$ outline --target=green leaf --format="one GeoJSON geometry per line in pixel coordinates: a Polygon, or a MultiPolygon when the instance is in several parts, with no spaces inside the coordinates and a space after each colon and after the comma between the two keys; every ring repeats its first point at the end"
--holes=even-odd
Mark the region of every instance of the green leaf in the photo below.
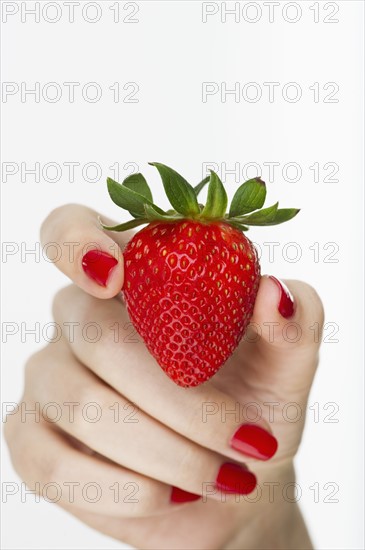
{"type": "Polygon", "coordinates": [[[149,222],[145,219],[140,219],[131,220],[127,222],[114,226],[107,226],[102,223],[100,219],[99,220],[100,223],[103,229],[112,231],[116,231],[120,232],[131,229],[138,226],[143,224],[147,224],[149,222]]]}
{"type": "Polygon", "coordinates": [[[226,211],[228,201],[226,192],[222,183],[220,179],[216,173],[211,170],[210,181],[208,189],[207,201],[201,214],[202,218],[209,219],[219,219],[223,217],[226,211]]]}
{"type": "Polygon", "coordinates": [[[181,219],[183,219],[181,215],[177,215],[176,211],[175,214],[166,212],[165,214],[162,214],[157,211],[154,206],[147,204],[146,203],[144,207],[145,209],[145,215],[149,222],[150,221],[167,221],[169,222],[181,219]]]}
{"type": "Polygon", "coordinates": [[[208,176],[204,178],[198,185],[194,187],[194,191],[197,198],[201,191],[209,181],[210,180],[210,176],[208,176]]]}
{"type": "Polygon", "coordinates": [[[160,174],[165,190],[167,196],[171,204],[175,210],[185,216],[191,216],[198,215],[200,211],[196,196],[193,188],[182,176],[172,169],[167,166],[160,163],[148,163],[151,165],[156,167],[160,174]]]}
{"type": "Polygon", "coordinates": [[[129,211],[132,216],[136,218],[144,217],[145,213],[144,207],[145,203],[153,205],[156,210],[164,215],[164,212],[156,206],[148,199],[124,185],[118,183],[111,178],[107,178],[107,182],[109,194],[114,203],[124,209],[129,211]]]}
{"type": "Polygon", "coordinates": [[[266,225],[277,225],[285,222],[288,221],[293,218],[299,213],[300,209],[296,209],[292,208],[293,209],[278,209],[276,212],[274,219],[270,222],[263,224],[266,225]]]}
{"type": "Polygon", "coordinates": [[[146,200],[143,196],[130,189],[126,186],[118,183],[111,178],[107,178],[108,191],[112,201],[120,207],[130,212],[132,216],[137,217],[142,217],[144,214],[144,204],[146,200]]]}
{"type": "Polygon", "coordinates": [[[274,221],[276,213],[278,210],[278,201],[277,203],[267,208],[258,211],[251,214],[247,216],[242,216],[233,218],[233,220],[243,224],[252,225],[270,225],[274,221]]]}
{"type": "Polygon", "coordinates": [[[123,185],[124,185],[133,191],[140,194],[151,202],[153,202],[152,194],[147,182],[143,175],[140,173],[136,173],[129,176],[123,181],[123,185]]]}
{"type": "Polygon", "coordinates": [[[242,184],[237,190],[233,198],[230,206],[229,217],[233,217],[240,216],[261,208],[265,202],[266,194],[266,184],[259,178],[253,178],[242,184]]]}
{"type": "Polygon", "coordinates": [[[232,218],[228,218],[226,221],[231,224],[243,224],[259,226],[264,226],[277,225],[285,222],[293,218],[297,215],[300,210],[292,208],[290,209],[278,209],[278,202],[272,206],[261,210],[254,213],[248,216],[243,216],[232,218]]]}

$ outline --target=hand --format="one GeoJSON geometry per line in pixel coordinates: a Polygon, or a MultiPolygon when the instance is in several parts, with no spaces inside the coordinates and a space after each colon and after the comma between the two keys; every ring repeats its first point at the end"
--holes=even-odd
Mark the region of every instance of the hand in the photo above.
{"type": "Polygon", "coordinates": [[[300,443],[307,399],[317,365],[319,344],[315,342],[311,327],[314,323],[323,324],[323,312],[320,300],[312,288],[301,282],[287,281],[295,305],[278,281],[268,277],[262,278],[250,330],[226,365],[208,382],[196,388],[185,389],[175,385],[160,369],[137,335],[132,335],[126,311],[120,299],[100,300],[117,296],[123,283],[123,261],[120,249],[131,236],[126,234],[107,234],[99,229],[96,213],[82,206],[70,205],[53,211],[42,226],[42,243],[56,242],[61,246],[62,254],[56,265],[77,284],[58,292],[54,302],[54,318],[63,331],[63,337],[33,356],[27,364],[24,395],[18,411],[7,418],[6,435],[15,468],[30,487],[56,481],[62,489],[61,505],[92,527],[139,548],[163,549],[270,548],[310,548],[311,544],[296,504],[291,503],[283,488],[294,480],[293,459],[300,443]],[[91,242],[116,260],[106,258],[107,265],[98,265],[101,255],[93,265],[82,259],[86,245],[91,242]],[[98,483],[102,497],[94,503],[80,491],[89,482],[98,483]],[[22,404],[28,408],[40,403],[41,421],[35,423],[33,415],[22,421],[22,404]],[[66,482],[77,482],[73,503],[69,497],[66,482]],[[251,471],[256,474],[258,485],[252,494],[239,496],[233,492],[247,493],[255,487],[251,471]],[[70,242],[76,242],[74,262],[69,260],[70,242]],[[196,498],[199,500],[177,504],[170,500],[196,498]],[[89,417],[101,412],[101,417],[92,423],[89,417]],[[110,486],[121,488],[118,499],[110,486]],[[232,493],[222,492],[223,487],[232,489],[232,493]],[[275,455],[275,438],[280,445],[275,455]],[[52,423],[56,410],[58,419],[52,423]],[[274,483],[279,483],[272,494],[274,483]]]}

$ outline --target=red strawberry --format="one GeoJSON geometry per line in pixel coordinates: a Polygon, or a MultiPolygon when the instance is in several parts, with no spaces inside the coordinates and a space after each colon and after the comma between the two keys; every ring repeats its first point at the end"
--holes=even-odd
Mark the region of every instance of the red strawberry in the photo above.
{"type": "Polygon", "coordinates": [[[239,342],[250,320],[259,283],[260,271],[255,249],[250,241],[238,230],[223,222],[204,223],[192,220],[170,223],[152,223],[133,237],[124,252],[126,270],[124,294],[131,320],[152,354],[166,373],[177,383],[184,386],[194,386],[209,379],[230,356],[239,342]]]}
{"type": "Polygon", "coordinates": [[[298,209],[278,209],[278,203],[261,211],[266,195],[266,186],[260,178],[249,180],[239,187],[226,214],[227,196],[222,183],[214,172],[194,189],[178,174],[163,164],[154,163],[161,175],[167,196],[175,210],[164,212],[153,204],[151,192],[142,174],[135,174],[127,178],[122,185],[108,178],[108,190],[113,201],[130,212],[136,219],[114,227],[104,227],[111,230],[121,231],[143,224],[150,224],[132,237],[124,252],[125,278],[123,292],[131,320],[160,366],[175,383],[185,387],[197,386],[212,377],[231,355],[242,337],[251,318],[260,278],[260,268],[255,248],[242,232],[248,229],[247,225],[273,225],[290,219],[298,213],[298,209]],[[207,204],[203,207],[197,203],[197,195],[209,180],[207,204]]]}

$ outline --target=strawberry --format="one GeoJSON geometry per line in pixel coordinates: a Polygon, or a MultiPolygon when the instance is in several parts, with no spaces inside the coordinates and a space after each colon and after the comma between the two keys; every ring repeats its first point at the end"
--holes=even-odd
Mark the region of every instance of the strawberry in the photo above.
{"type": "Polygon", "coordinates": [[[262,209],[266,196],[266,185],[260,178],[249,179],[236,190],[227,215],[227,194],[217,174],[211,170],[211,175],[194,188],[174,170],[160,163],[150,163],[158,169],[167,195],[174,210],[165,212],[154,204],[149,186],[142,174],[132,174],[121,185],[108,177],[108,191],[114,203],[130,212],[134,220],[112,227],[103,225],[104,229],[122,231],[144,224],[149,224],[133,236],[124,250],[125,280],[122,291],[132,323],[161,367],[174,382],[183,387],[197,386],[211,378],[229,358],[239,343],[251,319],[260,279],[260,267],[255,247],[244,234],[249,225],[274,225],[291,219],[298,213],[298,209],[279,209],[277,203],[268,208],[262,209]],[[199,205],[197,199],[198,193],[209,182],[206,206],[199,205]]]}

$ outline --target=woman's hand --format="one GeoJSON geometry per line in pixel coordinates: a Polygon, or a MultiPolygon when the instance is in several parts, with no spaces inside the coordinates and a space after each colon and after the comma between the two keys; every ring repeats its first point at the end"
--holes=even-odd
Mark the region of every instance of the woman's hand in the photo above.
{"type": "Polygon", "coordinates": [[[196,388],[184,389],[174,384],[160,369],[129,322],[126,310],[120,299],[100,300],[117,296],[123,283],[123,261],[121,249],[131,235],[106,233],[99,229],[96,213],[82,206],[70,205],[53,211],[42,226],[42,244],[57,243],[63,252],[56,265],[80,287],[72,285],[58,293],[54,302],[54,316],[63,337],[33,356],[27,364],[24,396],[17,412],[9,416],[6,423],[6,435],[16,470],[31,488],[57,482],[61,490],[60,505],[94,528],[139,548],[153,549],[282,548],[310,548],[310,542],[299,512],[290,492],[294,479],[293,460],[301,439],[308,396],[317,365],[319,344],[314,339],[313,325],[323,326],[322,304],[313,289],[302,282],[287,281],[295,302],[276,279],[262,277],[250,329],[229,361],[210,381],[196,388]],[[23,417],[22,408],[38,407],[41,412],[39,422],[32,416],[23,417]],[[84,255],[87,250],[100,250],[107,255],[84,255]]]}

